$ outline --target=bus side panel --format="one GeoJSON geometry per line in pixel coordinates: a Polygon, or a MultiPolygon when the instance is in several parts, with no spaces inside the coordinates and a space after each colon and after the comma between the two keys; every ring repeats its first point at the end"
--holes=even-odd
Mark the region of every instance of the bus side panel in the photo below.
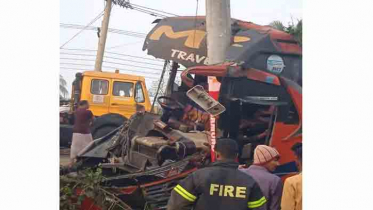
{"type": "Polygon", "coordinates": [[[280,154],[281,157],[279,161],[280,165],[274,173],[280,176],[283,180],[287,177],[293,175],[298,171],[295,161],[296,158],[291,148],[296,142],[302,142],[302,134],[296,135],[292,135],[299,125],[288,125],[281,123],[276,123],[273,131],[273,135],[271,139],[270,146],[276,148],[280,154]]]}

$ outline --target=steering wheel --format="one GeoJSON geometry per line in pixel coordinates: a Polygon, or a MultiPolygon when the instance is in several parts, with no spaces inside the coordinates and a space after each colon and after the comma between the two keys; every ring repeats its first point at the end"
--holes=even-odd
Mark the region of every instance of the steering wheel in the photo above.
{"type": "Polygon", "coordinates": [[[162,108],[168,111],[176,111],[174,110],[184,109],[184,105],[180,103],[176,100],[170,97],[164,96],[162,96],[157,98],[157,102],[159,103],[162,108]]]}

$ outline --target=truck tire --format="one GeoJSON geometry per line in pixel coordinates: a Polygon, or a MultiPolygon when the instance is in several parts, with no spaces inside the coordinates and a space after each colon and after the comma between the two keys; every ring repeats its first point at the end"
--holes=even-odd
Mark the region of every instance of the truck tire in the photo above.
{"type": "Polygon", "coordinates": [[[109,113],[111,114],[106,114],[96,118],[91,128],[91,132],[94,140],[101,137],[107,134],[111,131],[120,126],[123,125],[124,122],[127,121],[127,118],[121,115],[117,114],[109,113]]]}

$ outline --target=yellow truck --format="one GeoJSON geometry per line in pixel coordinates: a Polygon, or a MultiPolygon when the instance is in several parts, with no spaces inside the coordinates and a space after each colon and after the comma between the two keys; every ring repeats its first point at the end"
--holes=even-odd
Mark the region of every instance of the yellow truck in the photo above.
{"type": "Polygon", "coordinates": [[[122,74],[117,70],[113,72],[86,71],[82,73],[77,73],[73,83],[71,99],[69,103],[69,109],[64,111],[60,111],[60,146],[70,146],[72,135],[72,129],[74,121],[74,111],[77,105],[80,100],[87,100],[90,105],[90,109],[95,117],[95,119],[91,127],[91,131],[94,139],[102,137],[123,124],[130,116],[136,112],[136,105],[139,104],[145,107],[145,110],[149,112],[151,108],[150,100],[145,83],[145,78],[141,76],[122,74]]]}

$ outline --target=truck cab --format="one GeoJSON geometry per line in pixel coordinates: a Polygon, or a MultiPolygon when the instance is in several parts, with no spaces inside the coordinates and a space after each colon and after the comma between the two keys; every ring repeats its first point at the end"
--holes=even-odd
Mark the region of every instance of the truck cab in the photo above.
{"type": "Polygon", "coordinates": [[[136,112],[136,105],[142,105],[145,109],[145,111],[149,112],[151,108],[150,100],[145,83],[145,78],[141,76],[122,74],[117,70],[113,72],[86,71],[82,73],[77,73],[76,78],[73,83],[72,94],[68,113],[67,111],[60,113],[60,146],[70,146],[72,135],[72,129],[74,121],[74,115],[73,114],[79,101],[86,100],[91,104],[89,109],[95,117],[95,120],[91,127],[91,132],[94,139],[102,137],[123,124],[128,118],[136,112]]]}
{"type": "Polygon", "coordinates": [[[80,100],[87,100],[90,105],[90,109],[95,116],[101,116],[109,113],[122,115],[128,119],[135,111],[135,105],[139,104],[144,106],[146,111],[150,111],[151,106],[147,90],[145,85],[145,81],[144,77],[125,74],[106,72],[88,71],[83,73],[82,78],[81,93],[80,100]]]}

